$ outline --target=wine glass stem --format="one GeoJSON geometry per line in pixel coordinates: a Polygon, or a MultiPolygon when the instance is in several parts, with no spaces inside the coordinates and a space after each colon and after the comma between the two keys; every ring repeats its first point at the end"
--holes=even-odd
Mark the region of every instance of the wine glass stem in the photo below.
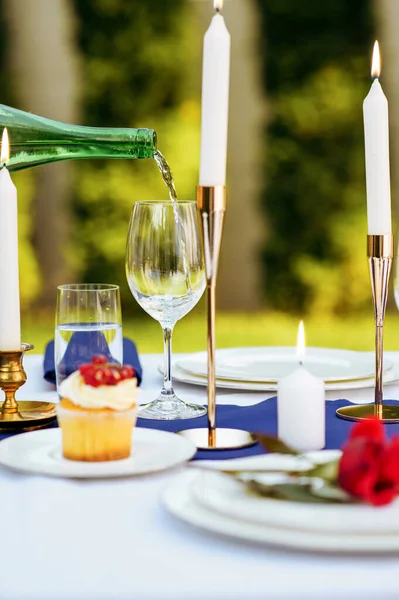
{"type": "Polygon", "coordinates": [[[172,384],[171,365],[172,343],[172,338],[173,326],[171,327],[163,327],[164,345],[164,380],[163,384],[162,395],[173,396],[174,392],[172,384]]]}

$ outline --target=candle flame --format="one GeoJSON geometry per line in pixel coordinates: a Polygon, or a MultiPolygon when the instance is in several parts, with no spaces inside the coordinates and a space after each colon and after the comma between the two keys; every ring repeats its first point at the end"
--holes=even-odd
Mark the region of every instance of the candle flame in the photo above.
{"type": "Polygon", "coordinates": [[[214,10],[217,12],[221,12],[221,11],[223,7],[223,0],[214,0],[214,10]]]}
{"type": "Polygon", "coordinates": [[[381,70],[381,60],[380,55],[379,44],[377,40],[376,40],[374,44],[372,59],[372,61],[371,74],[372,78],[379,78],[381,70]]]}
{"type": "Polygon", "coordinates": [[[301,320],[299,324],[297,338],[297,346],[296,355],[301,363],[305,355],[305,339],[304,324],[302,320],[301,320]]]}
{"type": "Polygon", "coordinates": [[[9,159],[9,141],[7,128],[4,128],[3,131],[1,145],[0,163],[7,163],[9,159]]]}

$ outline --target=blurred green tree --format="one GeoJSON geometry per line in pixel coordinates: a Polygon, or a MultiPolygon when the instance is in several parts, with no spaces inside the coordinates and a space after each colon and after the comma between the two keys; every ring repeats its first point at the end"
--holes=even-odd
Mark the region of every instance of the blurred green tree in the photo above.
{"type": "MultiPolygon", "coordinates": [[[[196,82],[190,75],[191,65],[200,48],[191,38],[193,16],[184,0],[143,1],[139,0],[88,0],[84,2],[73,0],[79,23],[79,42],[84,59],[83,110],[85,124],[92,125],[131,127],[150,127],[157,130],[159,147],[166,156],[174,172],[178,193],[181,198],[194,197],[199,148],[199,98],[196,82]]],[[[130,308],[135,306],[128,291],[124,271],[124,259],[128,220],[134,200],[168,197],[154,161],[95,161],[78,163],[78,185],[76,191],[75,267],[83,279],[93,281],[111,281],[119,284],[130,308]]]]}
{"type": "Polygon", "coordinates": [[[265,43],[263,50],[265,75],[272,114],[268,131],[267,184],[263,197],[263,206],[270,224],[264,255],[267,278],[267,298],[273,307],[284,310],[304,312],[314,310],[341,312],[356,308],[369,301],[370,293],[365,256],[366,215],[362,107],[363,100],[368,92],[372,33],[371,2],[367,0],[338,1],[323,3],[312,0],[280,0],[276,2],[258,0],[261,11],[265,43]]]}
{"type": "MultiPolygon", "coordinates": [[[[151,127],[157,130],[160,148],[166,155],[173,169],[180,198],[190,198],[194,196],[198,165],[200,105],[198,85],[200,73],[193,74],[191,67],[201,49],[201,36],[192,40],[194,16],[185,0],[128,0],[70,0],[75,13],[82,64],[81,98],[82,102],[81,123],[86,125],[123,127],[136,126],[151,127]]],[[[75,217],[72,237],[66,249],[73,270],[80,280],[118,283],[122,288],[126,307],[136,307],[128,291],[124,270],[124,256],[129,215],[135,199],[166,198],[166,190],[154,161],[77,161],[75,165],[74,213],[75,217]]],[[[33,173],[25,172],[14,176],[19,191],[21,272],[25,277],[21,292],[23,307],[27,307],[40,296],[41,284],[37,261],[32,250],[32,204],[35,193],[33,173]]],[[[14,81],[7,66],[7,51],[0,53],[1,102],[15,106],[14,81]]],[[[4,50],[9,46],[11,32],[4,17],[4,1],[0,0],[0,36],[4,50]]],[[[51,86],[53,81],[49,78],[43,85],[51,86]]]]}
{"type": "MultiPolygon", "coordinates": [[[[344,312],[371,302],[364,247],[366,227],[362,102],[369,89],[368,76],[373,32],[370,0],[337,0],[330,2],[283,0],[258,0],[264,44],[261,49],[270,108],[270,121],[266,156],[267,184],[262,197],[262,205],[269,224],[264,254],[267,299],[274,308],[290,311],[320,310],[330,312],[344,312]]],[[[185,0],[70,0],[77,18],[78,40],[82,58],[82,123],[89,125],[154,127],[158,132],[159,146],[172,166],[180,198],[193,198],[197,177],[199,148],[200,70],[192,68],[201,51],[202,36],[194,12],[185,0]]],[[[128,307],[135,306],[128,291],[124,271],[125,244],[129,214],[135,199],[165,197],[166,191],[154,161],[84,161],[76,163],[75,214],[74,235],[68,253],[81,280],[111,282],[120,284],[128,307]]],[[[25,305],[32,301],[40,289],[38,270],[32,251],[30,213],[34,191],[30,175],[23,174],[18,185],[20,200],[21,261],[28,276],[22,292],[25,305]]],[[[1,102],[13,104],[13,87],[7,76],[7,54],[0,53],[1,102]]],[[[0,0],[0,37],[5,48],[8,34],[4,27],[3,0],[0,0]]]]}

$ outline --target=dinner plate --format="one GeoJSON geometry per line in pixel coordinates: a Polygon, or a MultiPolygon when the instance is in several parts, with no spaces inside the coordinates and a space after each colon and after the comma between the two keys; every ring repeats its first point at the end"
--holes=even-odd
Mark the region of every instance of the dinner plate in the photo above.
{"type": "MultiPolygon", "coordinates": [[[[277,391],[277,383],[270,382],[260,383],[222,379],[216,379],[216,387],[226,389],[258,392],[273,392],[277,391]]],[[[355,389],[362,389],[374,387],[375,383],[374,377],[350,381],[325,383],[325,391],[341,391],[355,389]]],[[[177,381],[194,385],[203,386],[207,386],[207,376],[194,375],[186,371],[179,368],[176,361],[172,361],[172,368],[173,378],[177,381]]],[[[384,384],[392,383],[399,380],[399,364],[395,363],[391,369],[384,373],[383,380],[384,384]]],[[[163,370],[163,365],[159,365],[158,369],[162,374],[163,370]]]]}
{"type": "MultiPolygon", "coordinates": [[[[277,383],[279,379],[292,373],[298,366],[299,362],[295,347],[252,347],[248,348],[231,348],[217,351],[216,378],[221,379],[259,383],[277,383]]],[[[302,361],[303,366],[314,375],[322,379],[327,383],[349,381],[368,378],[374,376],[375,364],[374,357],[366,354],[348,350],[321,348],[307,348],[305,356],[302,361]]],[[[207,352],[199,352],[177,360],[176,363],[179,369],[194,375],[207,376],[207,352]]],[[[385,360],[384,368],[387,372],[392,366],[391,361],[385,360]]]]}
{"type": "Polygon", "coordinates": [[[196,451],[195,445],[185,438],[176,434],[157,430],[142,428],[134,428],[133,433],[132,452],[130,457],[125,459],[112,461],[96,462],[73,461],[64,458],[62,454],[62,445],[61,428],[29,432],[8,438],[0,442],[0,465],[7,467],[14,470],[51,476],[73,478],[107,478],[140,475],[159,471],[173,467],[192,458],[196,451]]]}
{"type": "MultiPolygon", "coordinates": [[[[197,477],[202,475],[193,469],[185,472],[171,482],[162,495],[162,504],[171,514],[189,524],[200,528],[214,534],[218,534],[239,540],[300,550],[323,552],[354,553],[383,553],[399,551],[399,537],[398,533],[380,535],[366,533],[359,535],[349,532],[345,533],[330,531],[326,532],[278,527],[237,519],[210,509],[196,500],[193,490],[197,477]]],[[[374,514],[387,508],[376,508],[372,510],[374,514]]],[[[312,510],[316,513],[320,508],[313,505],[312,510]]],[[[399,515],[399,509],[394,514],[399,515]]]]}
{"type": "MultiPolygon", "coordinates": [[[[399,535],[399,502],[395,502],[386,507],[377,509],[365,504],[320,504],[315,508],[315,504],[284,501],[260,497],[248,493],[243,485],[235,479],[219,472],[202,470],[194,481],[192,489],[193,496],[197,502],[209,509],[232,518],[272,527],[288,529],[301,529],[305,531],[322,532],[336,535],[340,533],[362,535],[368,534],[389,535],[399,535]]],[[[286,474],[275,472],[262,474],[253,473],[249,476],[266,484],[272,484],[288,479],[286,474]]],[[[339,451],[312,452],[312,463],[321,463],[341,456],[339,451]]],[[[291,456],[289,468],[295,470],[302,467],[301,458],[291,456]]],[[[268,469],[278,468],[281,457],[275,454],[270,457],[268,469]]]]}
{"type": "MultiPolygon", "coordinates": [[[[227,459],[208,459],[198,460],[190,464],[191,468],[200,469],[198,468],[214,471],[238,471],[253,472],[266,471],[279,472],[293,470],[293,469],[303,471],[311,468],[315,461],[320,461],[320,451],[313,451],[294,456],[287,454],[268,453],[252,456],[246,456],[241,458],[227,459]]],[[[341,450],[322,450],[323,461],[331,460],[340,456],[341,450]]]]}

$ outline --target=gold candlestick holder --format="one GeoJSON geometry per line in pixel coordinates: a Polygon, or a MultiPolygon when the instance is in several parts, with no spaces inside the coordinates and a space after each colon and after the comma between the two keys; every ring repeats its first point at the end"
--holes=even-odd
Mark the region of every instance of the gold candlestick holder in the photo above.
{"type": "Polygon", "coordinates": [[[207,386],[208,402],[208,428],[195,428],[182,431],[180,433],[194,442],[199,449],[219,450],[224,449],[241,448],[256,443],[254,436],[245,430],[241,430],[216,427],[216,389],[215,366],[215,328],[216,306],[216,284],[224,218],[226,207],[226,187],[221,186],[197,186],[197,201],[203,244],[207,285],[206,289],[207,301],[207,316],[208,382],[207,386]]]}
{"type": "Polygon", "coordinates": [[[28,431],[44,427],[50,424],[56,417],[55,403],[36,401],[17,401],[15,398],[16,391],[26,382],[27,378],[22,362],[24,353],[34,348],[34,345],[22,343],[21,350],[15,351],[0,351],[0,388],[5,392],[5,399],[0,409],[0,431],[15,432],[28,431]]]}
{"type": "Polygon", "coordinates": [[[375,325],[375,398],[374,403],[363,405],[354,405],[343,407],[337,410],[337,415],[345,420],[358,421],[375,417],[386,423],[399,423],[399,406],[383,402],[383,331],[388,292],[388,284],[392,264],[394,243],[392,235],[367,235],[367,250],[373,296],[375,325]]]}

